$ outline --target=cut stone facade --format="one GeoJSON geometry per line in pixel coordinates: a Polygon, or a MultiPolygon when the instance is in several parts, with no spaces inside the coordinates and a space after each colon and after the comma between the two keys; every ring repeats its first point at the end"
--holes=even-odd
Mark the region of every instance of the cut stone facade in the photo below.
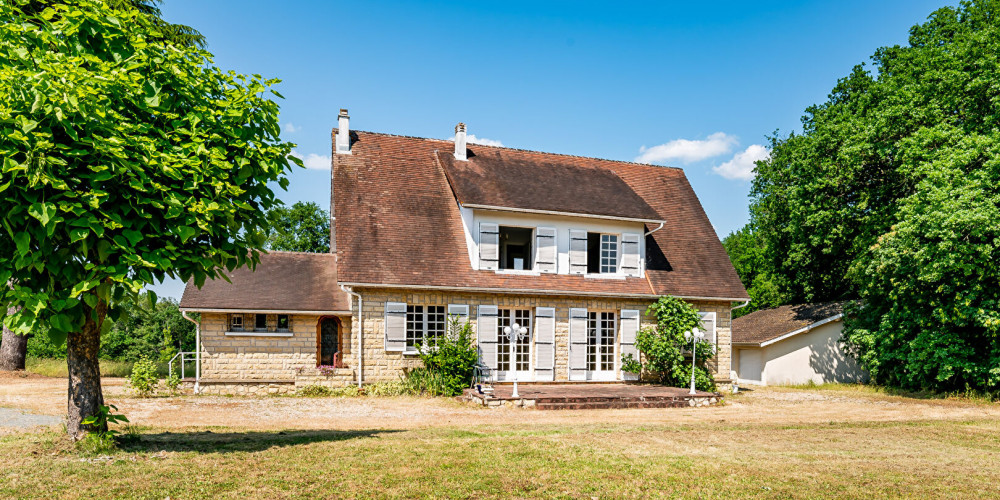
{"type": "MultiPolygon", "coordinates": [[[[604,311],[615,312],[618,318],[622,309],[640,310],[640,327],[655,326],[655,319],[645,315],[645,310],[653,301],[640,299],[588,298],[567,296],[527,295],[501,295],[495,294],[404,290],[403,289],[355,289],[364,300],[363,380],[367,382],[398,380],[405,369],[421,366],[417,355],[385,351],[385,303],[398,302],[413,305],[469,305],[469,322],[476,328],[478,305],[492,305],[504,309],[531,309],[533,317],[535,307],[555,307],[555,382],[569,382],[569,308],[585,308],[589,311],[604,311]]],[[[730,321],[731,304],[724,301],[691,301],[702,312],[716,312],[717,353],[708,366],[718,382],[728,383],[730,375],[731,339],[730,321]]],[[[622,380],[620,362],[616,359],[616,380],[622,380]]],[[[355,322],[352,337],[356,338],[360,322],[355,322]]],[[[535,349],[531,348],[530,366],[534,366],[535,349]]],[[[620,328],[616,333],[616,346],[620,341],[620,328]]]]}
{"type": "MultiPolygon", "coordinates": [[[[290,315],[290,334],[245,332],[229,332],[229,314],[217,313],[202,313],[201,320],[202,365],[201,378],[210,383],[232,381],[266,383],[294,383],[297,377],[303,374],[310,375],[316,373],[319,340],[318,331],[321,315],[290,315]]],[[[351,316],[338,316],[341,323],[339,334],[339,348],[345,364],[350,363],[351,347],[351,316]]]]}
{"type": "MultiPolygon", "coordinates": [[[[340,316],[339,345],[342,367],[322,373],[317,367],[319,315],[292,315],[290,321],[291,336],[260,336],[260,334],[229,332],[229,314],[203,313],[201,322],[203,391],[210,393],[259,394],[291,392],[303,386],[316,385],[339,387],[357,383],[357,340],[361,323],[348,316],[340,316]]],[[[476,330],[479,305],[496,306],[501,309],[528,309],[534,318],[535,307],[555,308],[555,382],[569,382],[569,312],[571,308],[613,312],[619,320],[622,309],[640,310],[640,328],[655,326],[655,319],[644,314],[652,300],[538,295],[508,295],[371,288],[355,290],[363,297],[364,335],[362,345],[363,361],[362,378],[364,382],[397,381],[409,370],[422,365],[417,354],[385,351],[385,306],[388,301],[427,306],[468,305],[469,321],[476,330]]],[[[717,355],[707,364],[718,383],[729,383],[731,351],[730,303],[723,301],[690,301],[701,312],[714,312],[716,316],[717,355]]],[[[620,370],[620,328],[615,328],[615,380],[626,379],[620,370]]],[[[532,342],[529,366],[534,368],[536,351],[532,342]]]]}

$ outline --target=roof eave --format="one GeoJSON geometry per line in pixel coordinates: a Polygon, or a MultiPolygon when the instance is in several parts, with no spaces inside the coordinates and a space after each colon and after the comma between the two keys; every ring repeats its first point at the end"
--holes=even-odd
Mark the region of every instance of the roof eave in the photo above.
{"type": "MultiPolygon", "coordinates": [[[[622,293],[577,291],[569,290],[537,289],[517,289],[482,287],[441,286],[433,285],[405,284],[350,282],[340,282],[343,286],[370,288],[391,288],[425,290],[457,291],[464,292],[477,292],[499,294],[534,295],[590,296],[626,298],[651,299],[658,298],[666,294],[644,294],[622,293]]],[[[696,296],[688,296],[673,295],[674,297],[689,300],[724,301],[731,302],[742,301],[746,299],[737,299],[722,297],[696,296]]]]}
{"type": "Polygon", "coordinates": [[[528,213],[546,215],[591,218],[657,224],[665,223],[666,220],[606,215],[578,213],[557,211],[496,206],[477,204],[459,203],[465,208],[494,211],[528,213]]]}
{"type": "Polygon", "coordinates": [[[254,308],[252,309],[238,308],[200,307],[180,307],[179,309],[184,312],[211,313],[246,313],[269,314],[286,314],[309,315],[349,315],[353,312],[349,310],[307,310],[285,309],[264,309],[254,308]]]}

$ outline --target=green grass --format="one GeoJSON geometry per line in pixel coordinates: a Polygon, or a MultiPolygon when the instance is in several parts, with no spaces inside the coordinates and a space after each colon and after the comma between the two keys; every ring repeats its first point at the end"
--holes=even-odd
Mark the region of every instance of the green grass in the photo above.
{"type": "Polygon", "coordinates": [[[640,427],[580,420],[572,424],[480,426],[475,429],[445,426],[407,430],[385,429],[256,431],[219,427],[172,432],[168,429],[142,428],[139,436],[105,459],[79,453],[56,431],[0,437],[0,497],[121,498],[324,498],[332,497],[567,498],[701,497],[706,498],[819,498],[926,497],[979,498],[1000,496],[996,476],[1000,445],[1000,423],[994,420],[808,424],[792,426],[706,422],[695,425],[652,424],[640,427]]]}
{"type": "MultiPolygon", "coordinates": [[[[65,359],[26,358],[26,371],[44,376],[64,378],[68,376],[68,369],[65,359]]],[[[131,373],[133,363],[109,360],[100,360],[101,377],[128,377],[131,373]]],[[[167,363],[159,363],[158,372],[162,377],[166,377],[168,372],[167,363]]],[[[186,363],[185,369],[187,377],[193,377],[195,369],[192,363],[186,363]]],[[[175,363],[175,369],[179,369],[177,363],[175,363]]]]}

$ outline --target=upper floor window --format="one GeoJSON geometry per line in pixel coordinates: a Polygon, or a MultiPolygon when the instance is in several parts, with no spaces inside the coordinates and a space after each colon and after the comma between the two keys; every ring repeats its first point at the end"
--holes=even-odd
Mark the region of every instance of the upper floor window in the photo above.
{"type": "Polygon", "coordinates": [[[533,229],[525,227],[499,226],[499,247],[500,253],[499,268],[506,270],[531,270],[533,266],[533,229]]]}
{"type": "Polygon", "coordinates": [[[422,344],[436,345],[437,339],[444,335],[446,327],[446,319],[445,306],[435,306],[407,305],[406,311],[406,333],[405,342],[406,350],[417,350],[422,344]]]}
{"type": "Polygon", "coordinates": [[[619,249],[619,236],[616,234],[600,233],[587,233],[588,242],[587,261],[587,272],[593,274],[618,273],[619,249]]]}

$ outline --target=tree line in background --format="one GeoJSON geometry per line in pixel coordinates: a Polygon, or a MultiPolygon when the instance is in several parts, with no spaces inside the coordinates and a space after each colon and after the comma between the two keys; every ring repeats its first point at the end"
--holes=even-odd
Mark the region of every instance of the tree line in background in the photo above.
{"type": "Polygon", "coordinates": [[[910,28],[909,45],[879,48],[872,57],[871,71],[861,64],[837,83],[826,102],[806,109],[802,133],[772,138],[770,159],[758,163],[751,193],[751,223],[723,241],[753,300],[750,310],[791,303],[855,300],[845,319],[844,341],[876,382],[912,390],[1000,392],[1000,154],[1000,1],[978,0],[936,10],[925,23],[910,28]]]}
{"type": "MultiPolygon", "coordinates": [[[[127,308],[121,316],[100,339],[100,359],[134,362],[144,357],[161,362],[168,362],[177,352],[193,352],[195,348],[195,326],[182,317],[176,300],[169,298],[160,298],[155,305],[150,304],[148,296],[143,294],[135,307],[127,308]]],[[[313,252],[328,252],[330,219],[327,212],[316,203],[308,202],[298,202],[290,206],[278,205],[266,212],[269,225],[265,247],[269,250],[313,252]]],[[[24,339],[19,365],[12,369],[24,369],[24,357],[64,359],[66,355],[66,343],[54,343],[47,334],[47,328],[43,325],[35,332],[24,339]]],[[[5,332],[8,342],[14,336],[5,332]]]]}

